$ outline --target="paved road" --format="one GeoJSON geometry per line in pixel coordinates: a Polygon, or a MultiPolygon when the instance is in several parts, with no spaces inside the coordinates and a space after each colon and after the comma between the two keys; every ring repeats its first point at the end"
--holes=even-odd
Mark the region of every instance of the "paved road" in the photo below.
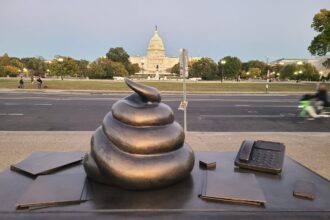
{"type": "MultiPolygon", "coordinates": [[[[308,120],[297,117],[297,106],[300,95],[275,95],[271,94],[259,95],[242,94],[232,95],[207,95],[197,94],[188,96],[189,103],[188,108],[188,131],[229,131],[234,132],[249,131],[268,132],[274,131],[302,132],[315,131],[330,132],[330,119],[326,118],[312,120],[308,120]]],[[[88,131],[96,129],[100,124],[106,113],[110,110],[113,103],[128,94],[114,94],[110,95],[94,94],[47,93],[10,93],[2,92],[0,95],[0,130],[5,131],[11,131],[15,130],[24,131],[88,131]]],[[[179,123],[183,124],[183,112],[178,110],[177,111],[182,95],[163,95],[163,102],[171,106],[174,111],[175,117],[179,123]]]]}

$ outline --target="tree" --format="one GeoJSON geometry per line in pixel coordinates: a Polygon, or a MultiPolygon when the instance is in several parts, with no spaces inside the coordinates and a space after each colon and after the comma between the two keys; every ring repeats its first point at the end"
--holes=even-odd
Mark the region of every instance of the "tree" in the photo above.
{"type": "Polygon", "coordinates": [[[178,75],[180,74],[180,64],[178,63],[176,64],[171,68],[170,72],[175,74],[178,75]]]}
{"type": "Polygon", "coordinates": [[[32,76],[33,75],[40,76],[45,74],[47,67],[46,62],[45,64],[45,59],[41,57],[28,57],[26,58],[22,58],[21,60],[25,67],[26,68],[28,69],[32,76]]]}
{"type": "Polygon", "coordinates": [[[24,67],[23,63],[21,62],[19,58],[13,57],[9,57],[9,56],[6,52],[4,55],[0,57],[0,76],[5,76],[9,75],[10,76],[15,77],[21,72],[24,67]]]}
{"type": "Polygon", "coordinates": [[[308,49],[312,55],[316,55],[323,56],[327,54],[330,50],[330,11],[325,9],[321,9],[319,13],[315,14],[311,27],[316,31],[320,33],[312,40],[310,45],[308,49]]]}
{"type": "Polygon", "coordinates": [[[11,65],[6,65],[8,66],[4,66],[4,71],[5,75],[8,75],[12,77],[15,77],[20,73],[20,69],[16,67],[11,65]]]}
{"type": "Polygon", "coordinates": [[[0,66],[0,77],[5,77],[6,75],[5,70],[3,66],[0,66]]]}
{"type": "Polygon", "coordinates": [[[106,55],[107,58],[115,62],[119,62],[123,64],[126,68],[127,67],[129,63],[130,65],[129,57],[128,53],[121,47],[118,47],[114,48],[110,48],[107,54],[106,55]]]}
{"type": "Polygon", "coordinates": [[[111,62],[111,66],[113,70],[114,76],[121,76],[123,77],[128,76],[128,72],[123,64],[119,62],[111,62]]]}
{"type": "Polygon", "coordinates": [[[80,77],[84,77],[88,75],[88,67],[87,69],[89,62],[89,61],[81,59],[82,60],[76,60],[76,61],[78,68],[78,76],[80,77]]]}
{"type": "Polygon", "coordinates": [[[4,55],[0,57],[0,66],[5,66],[10,65],[10,58],[6,52],[4,55]]]}
{"type": "Polygon", "coordinates": [[[11,57],[10,60],[10,65],[11,65],[18,68],[18,69],[22,70],[24,67],[24,65],[19,58],[13,57],[11,57]]]}
{"type": "Polygon", "coordinates": [[[49,64],[50,75],[54,75],[63,77],[64,76],[77,76],[79,68],[76,62],[73,58],[69,57],[62,57],[58,56],[49,64]]]}
{"type": "Polygon", "coordinates": [[[189,77],[200,77],[204,80],[210,80],[218,78],[217,73],[217,66],[215,62],[210,58],[201,58],[201,59],[193,63],[189,71],[189,77]]]}
{"type": "Polygon", "coordinates": [[[248,72],[249,73],[248,77],[253,78],[257,78],[261,76],[261,69],[259,68],[251,67],[248,72]]]}
{"type": "Polygon", "coordinates": [[[254,68],[258,68],[260,70],[260,74],[258,74],[259,76],[267,74],[267,67],[266,63],[263,62],[258,60],[252,60],[248,62],[248,69],[254,68]]]}
{"type": "Polygon", "coordinates": [[[248,72],[249,68],[249,63],[247,62],[243,62],[241,68],[242,71],[247,72],[248,72]]]}
{"type": "Polygon", "coordinates": [[[330,58],[327,59],[321,64],[328,69],[330,69],[330,58]]]}
{"type": "Polygon", "coordinates": [[[87,74],[88,77],[92,79],[112,79],[114,74],[114,73],[113,69],[111,65],[111,60],[110,60],[106,58],[100,58],[96,60],[89,64],[87,74]]]}
{"type": "Polygon", "coordinates": [[[293,64],[285,65],[280,71],[280,78],[282,79],[301,80],[306,80],[315,81],[319,80],[320,76],[317,69],[311,64],[309,63],[304,63],[303,65],[299,65],[293,64]]]}
{"type": "Polygon", "coordinates": [[[302,73],[300,74],[299,75],[299,79],[304,80],[316,81],[319,80],[320,76],[317,69],[311,64],[309,63],[305,63],[301,69],[302,73]]]}
{"type": "Polygon", "coordinates": [[[240,73],[242,65],[242,64],[239,58],[235,57],[227,56],[219,60],[218,65],[218,69],[219,71],[218,73],[220,76],[223,70],[224,76],[224,77],[229,78],[237,78],[240,73]],[[221,64],[221,61],[224,60],[227,62],[225,64],[221,64]]]}
{"type": "Polygon", "coordinates": [[[135,63],[133,64],[129,64],[128,67],[127,72],[128,70],[129,75],[132,75],[141,71],[140,70],[139,64],[135,63]]]}
{"type": "Polygon", "coordinates": [[[273,72],[277,73],[281,72],[281,71],[283,67],[284,66],[280,64],[276,64],[272,66],[270,66],[270,71],[273,72]]]}
{"type": "Polygon", "coordinates": [[[285,79],[285,80],[289,79],[293,79],[295,78],[294,73],[297,72],[297,66],[294,64],[288,64],[290,65],[286,65],[281,69],[280,74],[280,79],[285,79]]]}

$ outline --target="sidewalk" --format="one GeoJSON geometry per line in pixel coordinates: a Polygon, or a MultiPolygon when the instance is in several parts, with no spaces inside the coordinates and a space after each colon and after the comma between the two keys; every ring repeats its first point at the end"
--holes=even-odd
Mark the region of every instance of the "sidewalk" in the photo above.
{"type": "MultiPolygon", "coordinates": [[[[330,180],[330,133],[324,133],[302,132],[297,133],[279,132],[187,132],[186,142],[196,151],[238,151],[241,143],[244,139],[250,139],[275,141],[284,143],[286,146],[286,155],[292,158],[326,178],[330,180]]],[[[89,151],[90,147],[90,139],[93,131],[57,131],[53,132],[43,131],[38,131],[34,132],[28,131],[0,131],[0,171],[6,169],[12,164],[19,162],[33,152],[38,151],[67,151],[82,150],[89,151]]]]}

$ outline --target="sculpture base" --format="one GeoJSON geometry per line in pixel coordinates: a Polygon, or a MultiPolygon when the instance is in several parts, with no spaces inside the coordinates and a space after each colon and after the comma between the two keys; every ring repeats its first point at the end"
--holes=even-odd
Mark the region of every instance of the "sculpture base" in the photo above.
{"type": "Polygon", "coordinates": [[[158,154],[132,154],[122,151],[109,140],[104,133],[101,127],[99,127],[94,134],[91,141],[92,151],[85,158],[83,163],[86,173],[89,178],[99,182],[117,186],[128,189],[136,190],[160,188],[173,184],[189,176],[190,173],[193,168],[195,159],[194,154],[192,150],[186,142],[178,149],[169,152],[158,154]]]}
{"type": "MultiPolygon", "coordinates": [[[[174,185],[160,189],[141,191],[132,191],[97,183],[93,181],[89,181],[91,187],[90,194],[92,200],[76,205],[53,207],[28,212],[15,210],[15,204],[17,200],[28,188],[34,180],[28,177],[13,171],[7,170],[0,174],[0,219],[80,219],[187,219],[244,219],[248,216],[253,219],[330,219],[330,200],[329,181],[291,159],[286,157],[281,175],[276,175],[245,170],[234,169],[234,160],[237,152],[195,152],[196,162],[207,159],[217,163],[217,169],[209,172],[216,172],[220,175],[236,172],[243,172],[254,173],[265,195],[267,202],[264,208],[259,207],[221,202],[210,202],[198,198],[202,185],[203,171],[196,165],[190,177],[174,185]],[[312,182],[317,186],[316,200],[312,201],[297,198],[292,195],[293,186],[296,180],[304,180],[312,182]]],[[[59,174],[84,172],[82,166],[76,166],[59,172],[59,174]]]]}

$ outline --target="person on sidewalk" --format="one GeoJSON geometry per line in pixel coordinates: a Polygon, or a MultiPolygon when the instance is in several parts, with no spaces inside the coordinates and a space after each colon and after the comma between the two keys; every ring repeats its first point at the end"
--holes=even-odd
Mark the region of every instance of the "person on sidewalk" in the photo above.
{"type": "Polygon", "coordinates": [[[42,81],[40,77],[40,75],[37,80],[38,88],[39,89],[43,88],[42,87],[42,81]]]}
{"type": "Polygon", "coordinates": [[[24,89],[24,82],[22,76],[19,82],[19,87],[18,88],[24,89]]]}

